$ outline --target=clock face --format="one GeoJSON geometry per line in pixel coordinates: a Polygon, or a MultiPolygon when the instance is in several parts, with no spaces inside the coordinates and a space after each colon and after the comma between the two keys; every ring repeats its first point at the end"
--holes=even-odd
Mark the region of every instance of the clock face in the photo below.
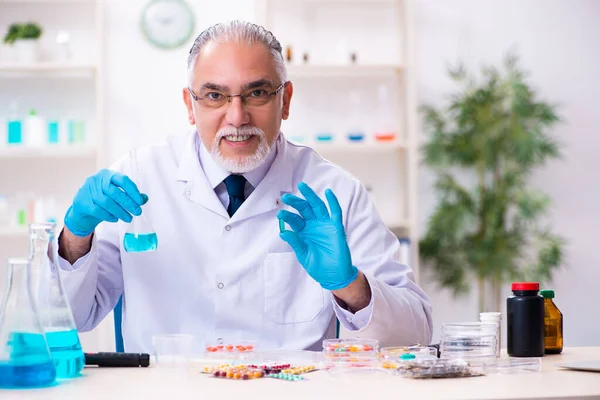
{"type": "Polygon", "coordinates": [[[152,44],[160,48],[171,49],[181,46],[190,38],[194,31],[194,18],[193,13],[189,6],[182,0],[153,0],[147,5],[142,14],[141,23],[141,28],[144,35],[152,44]]]}

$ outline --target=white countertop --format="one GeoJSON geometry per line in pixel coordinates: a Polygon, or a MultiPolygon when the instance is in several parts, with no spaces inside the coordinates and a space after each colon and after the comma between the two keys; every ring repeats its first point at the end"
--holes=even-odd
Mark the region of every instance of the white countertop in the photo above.
{"type": "Polygon", "coordinates": [[[272,379],[259,379],[247,381],[238,381],[214,378],[199,372],[197,368],[193,368],[184,373],[172,369],[153,366],[146,368],[108,368],[86,367],[82,377],[62,382],[55,387],[31,390],[0,390],[0,400],[25,399],[87,399],[152,399],[165,398],[174,400],[185,399],[200,400],[204,399],[235,400],[270,399],[286,400],[295,399],[355,399],[368,400],[380,398],[429,399],[477,399],[600,398],[600,373],[565,370],[553,366],[558,363],[589,360],[600,360],[600,347],[566,348],[561,355],[543,356],[542,372],[484,376],[467,378],[424,380],[409,379],[382,373],[356,373],[331,376],[328,372],[320,371],[308,374],[305,381],[291,382],[272,379]]]}

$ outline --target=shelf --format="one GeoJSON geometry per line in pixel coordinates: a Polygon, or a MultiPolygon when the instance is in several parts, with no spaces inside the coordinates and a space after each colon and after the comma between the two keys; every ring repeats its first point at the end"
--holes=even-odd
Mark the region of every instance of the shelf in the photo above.
{"type": "Polygon", "coordinates": [[[4,226],[0,226],[0,237],[5,237],[24,236],[28,235],[28,227],[18,227],[4,226]]]}
{"type": "Polygon", "coordinates": [[[14,147],[6,147],[0,148],[0,160],[7,159],[38,158],[86,158],[94,156],[96,153],[96,148],[89,146],[55,147],[57,148],[48,147],[40,148],[30,148],[22,146],[16,146],[14,147]]]}
{"type": "Polygon", "coordinates": [[[0,77],[4,76],[15,77],[28,77],[40,75],[50,75],[54,77],[58,76],[71,77],[91,77],[95,75],[96,70],[96,66],[92,64],[84,64],[56,63],[46,62],[48,63],[28,64],[6,63],[0,63],[0,77]]]}
{"type": "Polygon", "coordinates": [[[365,154],[380,153],[391,153],[405,150],[404,144],[399,141],[395,141],[393,142],[379,142],[365,143],[358,142],[354,143],[350,142],[339,143],[331,142],[325,142],[309,144],[305,144],[320,153],[361,153],[365,154]]]}
{"type": "Polygon", "coordinates": [[[369,78],[394,77],[401,73],[402,67],[398,65],[309,65],[292,65],[287,65],[288,79],[301,78],[369,78]]]}

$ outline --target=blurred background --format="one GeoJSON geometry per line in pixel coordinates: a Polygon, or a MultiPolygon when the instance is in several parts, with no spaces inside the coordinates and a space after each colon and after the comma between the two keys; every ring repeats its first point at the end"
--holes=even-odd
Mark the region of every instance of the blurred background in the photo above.
{"type": "MultiPolygon", "coordinates": [[[[600,96],[599,0],[220,0],[0,0],[0,155],[0,259],[28,254],[27,222],[53,219],[59,223],[75,192],[86,176],[112,163],[129,149],[190,131],[182,98],[188,50],[197,34],[216,22],[238,18],[258,23],[272,30],[283,46],[294,93],[290,118],[281,129],[289,139],[311,146],[358,177],[369,190],[380,214],[402,243],[402,259],[413,267],[419,283],[430,296],[434,312],[434,342],[438,341],[441,322],[476,321],[480,311],[504,311],[511,280],[534,279],[556,292],[555,302],[565,315],[565,346],[600,346],[600,322],[593,318],[596,288],[600,279],[600,254],[595,247],[596,226],[600,221],[600,192],[593,173],[598,170],[600,112],[593,110],[600,96]]],[[[96,331],[81,336],[85,351],[113,350],[112,318],[107,318],[96,331]]],[[[5,291],[6,270],[0,268],[0,295],[5,291]]]]}

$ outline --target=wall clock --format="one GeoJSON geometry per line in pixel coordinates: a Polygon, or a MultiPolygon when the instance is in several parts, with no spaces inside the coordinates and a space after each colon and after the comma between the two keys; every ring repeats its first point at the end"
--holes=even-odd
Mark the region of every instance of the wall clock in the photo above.
{"type": "Polygon", "coordinates": [[[189,40],[194,32],[195,26],[195,22],[193,11],[185,1],[181,0],[152,0],[143,10],[141,18],[141,29],[144,36],[150,43],[159,48],[166,49],[173,49],[179,47],[189,40]]]}

